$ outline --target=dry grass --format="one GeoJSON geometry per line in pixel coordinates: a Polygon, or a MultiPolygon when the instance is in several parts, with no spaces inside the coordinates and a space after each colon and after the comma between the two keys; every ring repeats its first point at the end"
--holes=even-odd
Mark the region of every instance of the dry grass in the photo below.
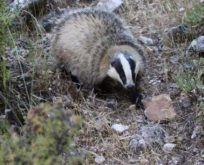
{"type": "MultiPolygon", "coordinates": [[[[191,152],[184,153],[188,143],[193,146],[195,145],[189,140],[189,134],[191,133],[193,126],[193,118],[189,118],[189,113],[196,115],[189,109],[183,114],[183,108],[179,103],[179,96],[174,94],[169,88],[170,84],[175,83],[174,78],[174,71],[179,68],[183,60],[183,51],[188,43],[183,44],[180,44],[176,47],[168,49],[162,52],[158,52],[156,47],[147,47],[148,53],[146,56],[147,60],[147,68],[146,77],[144,81],[144,93],[146,97],[152,96],[163,93],[167,93],[173,96],[173,101],[178,114],[177,120],[162,125],[176,144],[177,144],[177,148],[171,154],[167,154],[162,151],[160,147],[156,148],[152,148],[138,154],[135,154],[129,147],[129,142],[142,126],[151,123],[146,119],[145,119],[143,111],[140,109],[131,108],[130,103],[126,100],[121,99],[117,101],[117,106],[113,109],[107,107],[107,100],[101,100],[94,96],[90,96],[91,100],[89,99],[81,103],[82,114],[84,115],[86,122],[85,127],[79,138],[78,145],[88,152],[92,153],[93,157],[86,158],[86,164],[95,164],[94,159],[95,155],[104,155],[106,164],[139,164],[175,164],[176,160],[180,164],[184,163],[189,164],[196,161],[193,159],[187,163],[188,156],[191,156],[191,152]],[[130,126],[129,130],[121,134],[114,132],[111,128],[112,123],[121,123],[130,126]],[[168,58],[176,54],[181,54],[180,58],[180,62],[172,65],[168,58]],[[158,83],[150,84],[151,80],[158,81],[158,83]]],[[[143,1],[137,0],[133,1],[129,0],[125,0],[125,4],[119,12],[121,16],[127,23],[136,37],[143,35],[151,37],[155,40],[161,39],[166,28],[174,26],[183,23],[183,15],[198,1],[193,1],[181,0],[177,1],[163,0],[151,0],[143,1]],[[180,11],[182,7],[185,11],[180,11]]]]}
{"type": "MultiPolygon", "coordinates": [[[[37,51],[32,52],[31,59],[32,63],[31,73],[35,73],[35,75],[31,75],[33,83],[31,95],[25,96],[30,101],[24,101],[27,110],[40,102],[48,101],[54,103],[61,100],[66,108],[72,110],[76,113],[82,115],[85,121],[84,126],[80,133],[80,136],[75,139],[79,150],[86,153],[84,164],[96,164],[94,160],[95,156],[99,155],[103,155],[106,160],[104,164],[112,164],[123,165],[134,164],[138,165],[177,164],[193,164],[200,159],[199,154],[199,150],[194,157],[192,154],[193,149],[201,149],[202,140],[194,142],[190,137],[194,126],[193,116],[195,116],[195,110],[198,107],[195,104],[189,108],[183,108],[180,102],[181,92],[177,87],[175,91],[169,87],[174,83],[175,70],[179,70],[184,61],[183,56],[183,51],[186,47],[188,43],[177,44],[177,46],[159,51],[159,42],[162,38],[165,29],[176,25],[182,23],[185,12],[192,8],[199,1],[195,0],[130,0],[125,0],[123,7],[119,11],[120,15],[127,23],[136,37],[142,35],[150,37],[158,43],[154,46],[146,46],[147,53],[146,56],[147,62],[146,75],[143,80],[144,96],[149,97],[163,93],[170,94],[172,98],[178,115],[176,119],[167,123],[160,124],[168,132],[172,142],[177,144],[176,150],[169,154],[163,152],[160,146],[156,147],[152,147],[140,152],[133,152],[129,146],[129,142],[138,134],[141,127],[152,123],[144,117],[144,113],[142,109],[137,109],[131,104],[127,98],[120,93],[115,96],[113,95],[99,96],[91,91],[79,91],[76,87],[70,80],[70,76],[63,73],[41,72],[46,61],[46,56],[45,47],[38,48],[44,44],[37,43],[33,44],[38,46],[32,49],[37,51]],[[116,123],[120,123],[130,126],[128,130],[121,134],[112,130],[111,126],[116,123]],[[179,58],[178,62],[172,64],[170,60],[175,54],[179,58]],[[68,101],[71,97],[72,105],[70,106],[68,101]],[[180,10],[184,7],[184,11],[180,10]],[[192,159],[188,162],[191,157],[192,159]]],[[[27,86],[21,88],[21,91],[27,90],[27,86]]],[[[19,84],[24,85],[25,81],[19,84]]]]}

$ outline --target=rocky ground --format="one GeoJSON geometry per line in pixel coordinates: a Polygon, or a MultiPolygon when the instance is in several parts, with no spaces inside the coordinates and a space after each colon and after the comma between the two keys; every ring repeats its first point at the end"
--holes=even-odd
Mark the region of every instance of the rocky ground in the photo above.
{"type": "MultiPolygon", "coordinates": [[[[146,71],[141,83],[144,100],[150,103],[149,99],[153,98],[158,95],[165,94],[170,97],[169,101],[176,115],[169,120],[161,121],[152,121],[145,113],[143,109],[137,108],[121,93],[111,94],[97,94],[91,91],[79,91],[70,80],[70,77],[64,73],[49,73],[47,80],[41,72],[41,65],[37,64],[35,70],[40,81],[36,79],[33,83],[33,90],[38,91],[33,94],[33,102],[50,101],[54,103],[60,101],[66,107],[81,115],[84,119],[84,125],[80,132],[80,136],[75,138],[77,150],[81,152],[84,157],[84,164],[118,164],[125,165],[130,164],[147,165],[151,164],[158,165],[164,164],[175,165],[189,165],[193,164],[198,165],[204,164],[203,135],[203,120],[200,103],[202,98],[202,94],[197,87],[190,90],[185,86],[185,81],[190,81],[192,74],[184,81],[182,76],[184,72],[196,64],[194,75],[202,72],[202,64],[196,54],[186,56],[186,51],[191,42],[186,36],[180,40],[173,40],[164,32],[183,23],[185,14],[196,3],[201,3],[195,0],[191,1],[179,0],[180,1],[158,0],[147,0],[143,1],[137,0],[125,0],[123,5],[116,11],[125,21],[135,36],[141,40],[144,44],[146,55],[146,71]],[[43,82],[44,78],[48,82],[45,87],[43,82]]],[[[42,56],[40,56],[47,46],[47,36],[49,39],[49,33],[43,32],[43,37],[37,45],[44,49],[40,49],[35,63],[43,63],[42,56]]],[[[29,70],[33,70],[29,66],[26,57],[26,61],[21,61],[27,74],[29,70]]],[[[81,7],[94,5],[97,2],[78,2],[81,7]]],[[[21,53],[26,55],[26,44],[21,53]]],[[[19,42],[22,48],[22,38],[19,42]]],[[[13,53],[9,49],[8,54],[13,53]]]]}

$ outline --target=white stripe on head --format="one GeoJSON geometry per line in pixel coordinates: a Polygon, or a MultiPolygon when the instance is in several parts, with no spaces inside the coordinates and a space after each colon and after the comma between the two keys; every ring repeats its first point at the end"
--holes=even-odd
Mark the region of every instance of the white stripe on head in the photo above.
{"type": "Polygon", "coordinates": [[[107,75],[114,79],[118,81],[123,85],[123,83],[118,73],[114,67],[110,66],[109,71],[108,69],[107,75]]]}
{"type": "Polygon", "coordinates": [[[132,73],[130,65],[128,61],[124,56],[124,54],[120,53],[119,56],[119,58],[121,62],[123,68],[126,78],[126,84],[123,84],[127,86],[130,85],[135,85],[134,81],[133,80],[132,73]]]}

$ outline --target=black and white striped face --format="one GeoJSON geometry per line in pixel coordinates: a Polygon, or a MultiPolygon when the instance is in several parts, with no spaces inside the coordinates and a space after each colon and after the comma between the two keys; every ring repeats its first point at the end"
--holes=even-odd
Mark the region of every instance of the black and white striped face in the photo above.
{"type": "Polygon", "coordinates": [[[112,78],[121,83],[123,87],[128,89],[129,88],[133,88],[135,85],[135,66],[136,66],[135,62],[131,56],[126,54],[121,53],[117,53],[119,54],[116,54],[110,65],[110,67],[107,74],[108,74],[108,76],[112,78]]]}

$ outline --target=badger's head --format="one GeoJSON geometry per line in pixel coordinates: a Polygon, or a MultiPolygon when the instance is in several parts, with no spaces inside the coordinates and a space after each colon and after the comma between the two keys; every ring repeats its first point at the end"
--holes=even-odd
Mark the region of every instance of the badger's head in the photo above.
{"type": "Polygon", "coordinates": [[[135,80],[136,76],[135,71],[136,63],[132,57],[132,56],[126,53],[117,52],[111,60],[108,72],[107,73],[109,77],[119,82],[124,88],[129,89],[134,88],[135,86],[135,80]]]}

